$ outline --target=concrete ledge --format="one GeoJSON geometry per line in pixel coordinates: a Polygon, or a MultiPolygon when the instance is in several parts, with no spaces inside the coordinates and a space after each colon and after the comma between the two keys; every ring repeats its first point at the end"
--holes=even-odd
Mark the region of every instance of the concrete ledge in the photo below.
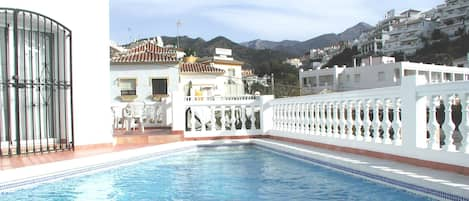
{"type": "Polygon", "coordinates": [[[381,159],[390,160],[422,167],[434,169],[447,171],[469,176],[469,167],[448,164],[412,158],[395,155],[384,153],[366,150],[339,146],[315,142],[296,139],[276,136],[268,135],[267,138],[276,140],[281,141],[310,146],[331,150],[336,151],[355,154],[367,156],[381,159]]]}

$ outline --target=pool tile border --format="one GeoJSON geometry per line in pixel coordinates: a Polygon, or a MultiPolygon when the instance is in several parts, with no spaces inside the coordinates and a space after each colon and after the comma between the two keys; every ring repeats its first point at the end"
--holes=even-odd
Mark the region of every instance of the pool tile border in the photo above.
{"type": "Polygon", "coordinates": [[[271,147],[265,145],[254,143],[255,145],[277,153],[297,158],[321,165],[327,167],[339,170],[353,175],[357,175],[366,178],[378,181],[405,189],[409,189],[413,191],[422,193],[430,195],[438,198],[442,198],[447,200],[460,201],[469,201],[469,198],[464,197],[462,196],[444,192],[437,190],[417,185],[401,181],[378,175],[369,173],[351,168],[335,164],[321,160],[315,159],[311,157],[301,155],[271,147]]]}
{"type": "Polygon", "coordinates": [[[160,156],[164,156],[181,152],[200,147],[240,146],[249,145],[259,146],[260,147],[268,150],[314,163],[348,173],[384,183],[417,192],[448,200],[463,201],[469,201],[469,198],[417,185],[366,172],[328,162],[322,160],[316,159],[311,156],[305,156],[278,148],[261,144],[255,141],[235,142],[226,143],[221,141],[214,144],[202,143],[180,148],[176,148],[149,153],[135,157],[112,161],[78,168],[74,168],[50,174],[37,176],[32,178],[15,180],[6,183],[0,184],[0,195],[7,192],[56,180],[80,175],[95,171],[105,170],[105,169],[136,162],[149,159],[160,156]]]}
{"type": "Polygon", "coordinates": [[[26,179],[22,179],[16,180],[2,184],[0,182],[0,194],[5,193],[27,187],[49,182],[52,181],[72,177],[79,176],[79,175],[102,170],[141,161],[154,158],[160,156],[166,156],[171,154],[175,154],[192,149],[198,146],[191,146],[189,147],[178,148],[167,150],[159,151],[154,153],[150,153],[139,156],[133,158],[129,158],[113,161],[78,168],[74,168],[50,174],[42,175],[26,179]]]}

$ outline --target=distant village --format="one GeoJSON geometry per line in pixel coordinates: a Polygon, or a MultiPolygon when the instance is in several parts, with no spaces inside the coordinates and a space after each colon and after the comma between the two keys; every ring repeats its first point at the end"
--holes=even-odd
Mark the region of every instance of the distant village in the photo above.
{"type": "MultiPolygon", "coordinates": [[[[404,55],[412,55],[418,50],[424,47],[426,43],[431,43],[438,40],[432,40],[432,35],[440,33],[446,36],[451,40],[454,40],[469,32],[469,1],[465,0],[446,0],[444,4],[439,5],[432,9],[427,11],[421,11],[410,9],[397,14],[395,10],[391,10],[386,13],[384,18],[380,21],[371,29],[363,33],[356,39],[349,41],[344,41],[325,47],[312,49],[301,58],[290,58],[284,62],[296,67],[311,68],[323,67],[330,59],[339,54],[346,48],[350,48],[355,47],[359,53],[354,58],[362,58],[370,56],[391,56],[399,54],[404,55]],[[304,66],[305,62],[310,65],[304,66]]],[[[454,59],[453,65],[463,67],[469,67],[467,56],[454,59]]]]}

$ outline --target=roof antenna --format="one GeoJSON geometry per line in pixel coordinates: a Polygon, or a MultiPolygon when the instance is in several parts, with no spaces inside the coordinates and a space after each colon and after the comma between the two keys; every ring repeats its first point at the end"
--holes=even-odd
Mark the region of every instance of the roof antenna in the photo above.
{"type": "Polygon", "coordinates": [[[179,41],[179,29],[182,24],[182,22],[178,19],[176,23],[177,29],[177,48],[181,47],[180,46],[179,41]]]}

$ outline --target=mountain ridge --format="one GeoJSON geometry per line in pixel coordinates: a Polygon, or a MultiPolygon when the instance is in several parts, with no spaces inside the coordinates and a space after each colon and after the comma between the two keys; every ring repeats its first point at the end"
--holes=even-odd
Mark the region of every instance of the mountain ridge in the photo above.
{"type": "Polygon", "coordinates": [[[289,53],[298,56],[302,55],[310,49],[315,48],[320,48],[335,44],[341,41],[349,41],[358,38],[360,34],[374,27],[364,22],[361,22],[349,28],[338,34],[332,33],[323,34],[313,38],[303,41],[287,40],[283,40],[278,42],[258,39],[250,41],[239,43],[244,46],[255,49],[269,49],[288,52],[289,53]]]}

